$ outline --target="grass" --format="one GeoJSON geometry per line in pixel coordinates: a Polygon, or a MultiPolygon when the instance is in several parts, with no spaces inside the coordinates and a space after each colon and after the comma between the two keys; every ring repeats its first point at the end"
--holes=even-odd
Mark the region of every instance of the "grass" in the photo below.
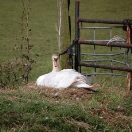
{"type": "MultiPolygon", "coordinates": [[[[31,28],[30,43],[34,46],[31,52],[31,53],[33,57],[36,62],[33,67],[32,73],[29,80],[34,81],[42,73],[46,73],[50,71],[51,71],[51,64],[50,59],[52,54],[58,52],[57,36],[57,32],[55,26],[57,23],[57,3],[58,2],[54,1],[53,2],[47,1],[44,2],[40,0],[36,2],[31,0],[30,5],[31,9],[29,17],[29,28],[31,28]]],[[[7,0],[2,2],[1,6],[0,15],[1,20],[0,25],[1,23],[0,30],[0,39],[1,47],[0,58],[1,64],[2,64],[9,61],[8,60],[13,58],[17,56],[16,55],[13,50],[14,46],[16,42],[16,37],[19,39],[21,35],[20,32],[20,27],[21,19],[23,8],[21,0],[17,1],[12,1],[10,4],[7,0]]],[[[99,3],[97,0],[88,2],[84,0],[80,1],[80,16],[83,17],[89,18],[110,19],[120,19],[120,20],[128,18],[131,18],[131,11],[130,13],[131,8],[128,6],[132,3],[128,0],[123,2],[121,2],[118,0],[111,2],[113,1],[105,1],[101,0],[99,3]],[[114,3],[119,3],[115,5],[114,3]]],[[[71,1],[70,10],[69,14],[70,14],[72,22],[72,41],[74,38],[74,1],[71,1]]]]}
{"type": "Polygon", "coordinates": [[[9,90],[11,89],[4,90],[0,90],[0,115],[1,113],[0,123],[1,131],[59,131],[65,131],[63,132],[70,131],[72,132],[77,131],[106,131],[111,132],[124,131],[131,131],[132,126],[131,122],[132,120],[132,116],[130,99],[132,96],[125,91],[122,91],[118,89],[99,89],[97,94],[89,95],[91,94],[86,94],[81,97],[79,93],[81,90],[74,94],[75,90],[64,90],[56,91],[59,93],[57,97],[52,93],[56,92],[51,90],[47,89],[46,90],[40,89],[31,89],[27,87],[19,90],[9,90]],[[65,95],[66,94],[72,99],[68,99],[65,95]],[[76,98],[73,97],[76,95],[76,98]],[[48,92],[50,92],[50,96],[48,92]]]}
{"type": "MultiPolygon", "coordinates": [[[[113,80],[120,85],[116,87],[112,88],[106,88],[107,83],[110,83],[110,79],[106,77],[101,81],[99,88],[97,88],[97,94],[89,94],[87,90],[82,89],[78,90],[72,89],[58,90],[45,88],[45,89],[38,88],[33,84],[27,86],[23,88],[9,89],[11,88],[0,89],[0,132],[13,132],[17,131],[24,132],[22,131],[33,132],[52,131],[59,132],[61,131],[66,132],[68,131],[73,132],[80,131],[97,132],[101,131],[108,132],[131,132],[132,128],[132,109],[131,100],[132,96],[131,91],[129,94],[125,89],[125,78],[120,78],[113,80]]],[[[57,1],[41,0],[35,1],[31,0],[30,4],[31,8],[29,19],[29,28],[31,28],[30,43],[34,46],[31,51],[31,55],[36,62],[32,67],[32,71],[30,75],[29,82],[35,81],[39,75],[50,72],[52,68],[51,63],[51,54],[58,52],[57,37],[57,32],[55,26],[57,22],[57,1]]],[[[21,0],[2,0],[0,6],[0,51],[0,59],[1,65],[9,61],[7,60],[13,60],[19,53],[14,52],[13,49],[15,44],[19,45],[21,34],[20,25],[23,8],[21,0]],[[18,40],[15,40],[17,36],[18,40]]],[[[93,0],[95,1],[80,0],[80,16],[82,17],[104,19],[126,19],[126,17],[131,19],[131,7],[132,1],[128,0],[121,1],[119,0],[93,0]]],[[[74,1],[71,1],[70,10],[69,14],[70,14],[72,22],[72,39],[74,39],[74,1]]],[[[102,37],[104,37],[103,33],[98,33],[102,37]]],[[[89,72],[91,69],[85,69],[84,70],[89,72]]],[[[118,33],[122,35],[120,31],[118,33]]]]}

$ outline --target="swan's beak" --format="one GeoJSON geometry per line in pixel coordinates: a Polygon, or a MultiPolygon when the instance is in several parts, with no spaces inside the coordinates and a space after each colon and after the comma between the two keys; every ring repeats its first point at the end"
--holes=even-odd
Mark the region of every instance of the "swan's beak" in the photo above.
{"type": "Polygon", "coordinates": [[[57,67],[57,62],[58,58],[54,58],[54,66],[57,67]]]}

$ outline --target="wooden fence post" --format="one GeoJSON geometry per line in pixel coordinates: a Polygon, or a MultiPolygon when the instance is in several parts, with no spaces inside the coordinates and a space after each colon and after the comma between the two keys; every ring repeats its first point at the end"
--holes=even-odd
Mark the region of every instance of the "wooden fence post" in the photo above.
{"type": "MultiPolygon", "coordinates": [[[[127,39],[127,44],[131,44],[132,42],[132,35],[131,26],[129,25],[127,25],[126,37],[127,39]]],[[[132,72],[128,72],[127,77],[127,88],[128,90],[132,90],[132,72]]],[[[131,50],[130,53],[131,52],[132,52],[131,50]]],[[[132,54],[132,53],[131,53],[131,54],[132,54]]]]}
{"type": "MultiPolygon", "coordinates": [[[[59,53],[63,52],[70,44],[70,31],[69,26],[70,28],[69,23],[69,10],[70,0],[57,0],[58,10],[58,41],[59,53]]],[[[61,65],[62,69],[67,68],[68,68],[67,59],[67,55],[65,54],[66,55],[62,55],[60,61],[61,61],[61,65]]]]}

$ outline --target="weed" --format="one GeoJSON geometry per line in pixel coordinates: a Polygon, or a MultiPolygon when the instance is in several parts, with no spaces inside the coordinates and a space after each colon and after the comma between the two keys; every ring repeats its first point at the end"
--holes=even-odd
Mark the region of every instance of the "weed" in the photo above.
{"type": "Polygon", "coordinates": [[[21,52],[21,55],[17,54],[17,55],[15,60],[7,60],[9,61],[4,64],[1,64],[0,67],[0,87],[16,87],[16,88],[27,83],[28,81],[29,74],[31,70],[31,66],[34,61],[30,56],[29,54],[29,50],[31,50],[32,46],[29,41],[29,36],[31,29],[29,29],[29,14],[30,8],[29,4],[30,2],[31,1],[27,0],[27,7],[24,6],[26,6],[23,0],[22,0],[23,6],[23,10],[21,20],[21,39],[20,44],[19,46],[19,42],[16,38],[16,43],[14,48],[13,49],[15,53],[17,52],[21,52]],[[24,32],[25,33],[26,33],[26,38],[25,36],[24,32]],[[26,27],[25,25],[26,22],[26,27]],[[26,32],[25,31],[26,29],[26,32]]]}

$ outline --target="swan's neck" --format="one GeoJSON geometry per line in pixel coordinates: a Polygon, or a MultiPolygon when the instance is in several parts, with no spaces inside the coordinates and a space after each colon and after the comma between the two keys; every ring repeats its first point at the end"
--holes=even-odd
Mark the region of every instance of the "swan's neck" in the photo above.
{"type": "Polygon", "coordinates": [[[59,58],[57,61],[53,60],[53,67],[52,72],[57,72],[61,71],[61,68],[59,58]]]}

